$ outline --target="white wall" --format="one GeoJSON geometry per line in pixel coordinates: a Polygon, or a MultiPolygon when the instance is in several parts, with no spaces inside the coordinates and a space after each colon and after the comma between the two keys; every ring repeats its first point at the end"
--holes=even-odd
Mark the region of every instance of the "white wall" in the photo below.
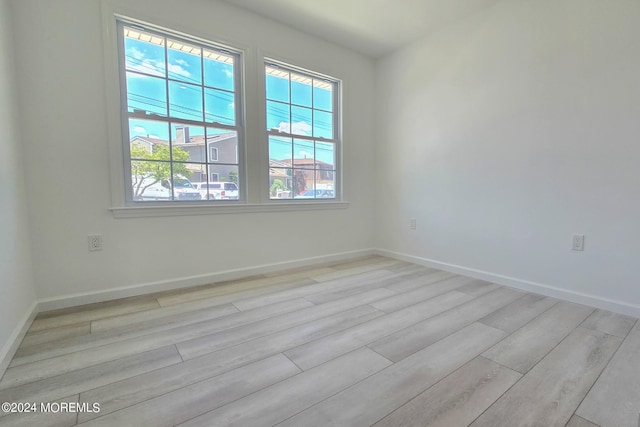
{"type": "MultiPolygon", "coordinates": [[[[163,281],[210,275],[225,271],[376,247],[507,281],[555,287],[569,296],[583,294],[640,313],[640,291],[633,266],[637,262],[640,209],[638,193],[640,149],[637,143],[640,106],[640,6],[636,1],[564,0],[508,0],[378,61],[375,89],[373,63],[365,57],[216,0],[111,0],[114,5],[157,18],[161,23],[247,46],[247,144],[260,142],[257,49],[344,80],[344,135],[345,195],[350,204],[348,210],[173,217],[169,218],[115,219],[111,212],[101,8],[100,0],[14,0],[13,28],[20,107],[20,126],[10,119],[12,104],[2,100],[2,125],[16,136],[2,140],[11,155],[2,157],[4,174],[16,168],[16,140],[24,145],[33,268],[38,299],[50,299],[163,281]],[[105,250],[89,254],[86,235],[102,233],[105,250]],[[586,252],[569,251],[571,234],[586,234],[586,252]],[[408,218],[417,218],[418,230],[408,231],[408,218]]],[[[3,299],[30,302],[22,178],[0,191],[18,191],[18,196],[1,193],[4,210],[1,225],[9,233],[18,233],[19,251],[0,244],[12,254],[3,258],[24,295],[3,299]]],[[[2,86],[7,86],[10,59],[3,55],[0,70],[2,86]]],[[[4,24],[0,37],[6,42],[10,32],[4,24]]]]}
{"type": "MultiPolygon", "coordinates": [[[[412,256],[427,263],[433,261],[450,264],[446,268],[461,267],[471,273],[534,288],[539,285],[558,288],[558,295],[606,306],[606,300],[613,300],[612,308],[640,315],[640,284],[637,272],[640,235],[640,2],[623,0],[507,0],[429,38],[421,40],[377,62],[377,93],[381,101],[377,110],[379,190],[377,226],[377,244],[381,249],[412,256]],[[586,234],[585,252],[570,251],[572,233],[586,234]],[[417,231],[408,230],[409,218],[417,218],[417,231]]],[[[554,294],[552,289],[537,288],[554,294]]]]}
{"type": "Polygon", "coordinates": [[[11,25],[11,8],[8,0],[0,0],[0,128],[2,132],[0,139],[0,299],[0,377],[12,354],[11,347],[19,336],[24,323],[35,308],[35,295],[31,270],[31,261],[29,251],[28,224],[21,146],[23,142],[18,124],[14,90],[15,82],[11,25]]]}
{"type": "MultiPolygon", "coordinates": [[[[15,2],[15,35],[21,105],[21,135],[26,147],[33,258],[38,297],[43,300],[168,280],[176,280],[223,271],[366,249],[373,247],[374,168],[374,133],[370,125],[373,109],[374,64],[370,59],[237,8],[210,0],[173,1],[169,0],[113,0],[115,6],[156,18],[163,24],[187,31],[191,28],[200,34],[249,47],[247,57],[247,143],[254,146],[262,140],[257,123],[260,98],[256,81],[263,78],[257,68],[258,49],[279,54],[284,59],[344,80],[344,135],[345,195],[350,204],[346,210],[189,216],[163,218],[115,219],[109,210],[111,206],[101,9],[100,0],[21,0],[15,2]],[[102,233],[105,250],[94,253],[87,252],[87,234],[102,233]]],[[[253,160],[248,167],[257,167],[259,161],[253,160]]]]}

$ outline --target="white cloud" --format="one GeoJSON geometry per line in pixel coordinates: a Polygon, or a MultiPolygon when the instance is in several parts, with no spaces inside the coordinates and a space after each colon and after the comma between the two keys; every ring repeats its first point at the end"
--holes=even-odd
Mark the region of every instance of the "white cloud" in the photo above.
{"type": "Polygon", "coordinates": [[[137,134],[143,134],[143,135],[147,133],[146,129],[144,127],[140,126],[134,126],[133,131],[137,134]]]}
{"type": "Polygon", "coordinates": [[[130,56],[137,60],[141,60],[145,58],[145,54],[139,50],[134,47],[130,49],[129,50],[129,56],[130,56]]]}
{"type": "Polygon", "coordinates": [[[186,70],[179,65],[172,64],[168,64],[168,69],[169,73],[177,74],[178,75],[185,77],[190,77],[191,73],[186,70]]]}
{"type": "Polygon", "coordinates": [[[303,121],[299,122],[295,122],[290,128],[289,122],[281,122],[278,128],[280,132],[290,133],[294,134],[303,135],[309,135],[310,131],[312,130],[311,126],[307,123],[303,121]]]}
{"type": "MultiPolygon", "coordinates": [[[[127,50],[126,60],[127,64],[127,69],[155,76],[164,77],[164,61],[156,60],[158,59],[147,58],[145,53],[133,47],[127,50]]],[[[130,78],[143,78],[144,76],[133,74],[129,74],[130,78]]]]}
{"type": "Polygon", "coordinates": [[[224,72],[228,79],[229,78],[233,77],[233,72],[230,70],[225,68],[223,71],[224,71],[224,72]]]}
{"type": "MultiPolygon", "coordinates": [[[[164,77],[164,61],[147,57],[145,53],[133,47],[128,49],[126,57],[127,69],[155,76],[164,77]]],[[[183,67],[189,67],[188,61],[178,59],[172,62],[175,62],[168,65],[168,72],[174,75],[182,76],[187,78],[191,77],[191,73],[183,67]]],[[[137,78],[142,76],[132,74],[130,77],[137,78]]]]}

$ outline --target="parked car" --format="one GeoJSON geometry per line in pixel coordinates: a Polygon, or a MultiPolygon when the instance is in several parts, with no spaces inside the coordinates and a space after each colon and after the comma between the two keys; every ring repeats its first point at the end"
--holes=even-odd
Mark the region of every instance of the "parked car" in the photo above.
{"type": "Polygon", "coordinates": [[[237,200],[239,197],[239,190],[237,184],[233,182],[202,182],[198,183],[193,183],[194,187],[198,190],[203,200],[237,200]]]}
{"type": "Polygon", "coordinates": [[[328,189],[310,189],[301,194],[295,196],[295,198],[300,199],[326,198],[335,198],[335,194],[334,190],[328,189]]]}
{"type": "MultiPolygon", "coordinates": [[[[163,201],[172,199],[172,190],[171,181],[167,180],[157,180],[153,178],[144,178],[140,181],[133,177],[132,182],[134,196],[134,200],[145,201],[163,201]],[[137,191],[142,191],[139,195],[137,191]]],[[[173,190],[175,199],[183,201],[197,200],[201,200],[201,196],[199,191],[193,187],[192,183],[185,177],[180,176],[176,176],[173,180],[173,190]]]]}

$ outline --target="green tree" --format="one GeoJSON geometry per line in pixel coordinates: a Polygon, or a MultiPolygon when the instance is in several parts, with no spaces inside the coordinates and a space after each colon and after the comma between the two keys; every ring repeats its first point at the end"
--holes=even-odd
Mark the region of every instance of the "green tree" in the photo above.
{"type": "Polygon", "coordinates": [[[237,185],[238,185],[238,174],[236,171],[232,171],[230,172],[229,173],[229,180],[237,185]]]}
{"type": "MultiPolygon", "coordinates": [[[[131,148],[131,169],[134,200],[140,199],[145,190],[151,186],[159,182],[171,180],[171,154],[168,146],[160,145],[156,145],[152,153],[141,147],[133,145],[131,148]]],[[[175,163],[175,161],[189,161],[189,154],[181,148],[173,147],[173,176],[182,175],[188,178],[191,174],[184,163],[175,163]]]]}
{"type": "Polygon", "coordinates": [[[278,191],[279,190],[283,191],[286,190],[286,187],[282,181],[283,180],[278,179],[274,179],[274,180],[270,188],[270,192],[272,197],[274,197],[277,195],[278,191]]]}

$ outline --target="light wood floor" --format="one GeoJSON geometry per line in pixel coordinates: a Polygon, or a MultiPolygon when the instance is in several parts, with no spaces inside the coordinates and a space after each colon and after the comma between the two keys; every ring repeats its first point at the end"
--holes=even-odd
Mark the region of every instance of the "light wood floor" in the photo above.
{"type": "Polygon", "coordinates": [[[373,256],[347,262],[293,270],[185,290],[156,294],[44,313],[37,317],[0,383],[0,402],[18,402],[99,403],[100,413],[0,414],[0,425],[51,426],[95,425],[114,426],[415,426],[592,426],[637,426],[640,409],[640,325],[636,319],[382,257],[373,256]]]}

